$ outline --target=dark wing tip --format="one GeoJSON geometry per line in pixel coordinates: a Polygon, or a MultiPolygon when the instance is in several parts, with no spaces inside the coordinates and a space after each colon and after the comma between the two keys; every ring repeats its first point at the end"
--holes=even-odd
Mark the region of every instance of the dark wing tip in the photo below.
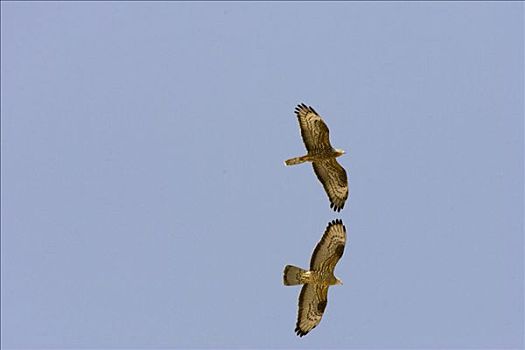
{"type": "Polygon", "coordinates": [[[295,331],[295,332],[299,337],[303,337],[304,335],[308,334],[308,331],[304,331],[299,328],[299,326],[297,326],[294,331],[295,331]]]}
{"type": "Polygon", "coordinates": [[[295,113],[298,114],[302,112],[304,112],[304,110],[308,111],[308,107],[303,103],[299,104],[298,104],[295,109],[295,113]]]}
{"type": "Polygon", "coordinates": [[[304,103],[300,103],[302,104],[298,104],[295,109],[295,113],[298,114],[302,112],[309,112],[319,115],[313,107],[309,106],[308,106],[304,103]]]}
{"type": "Polygon", "coordinates": [[[339,206],[340,205],[336,205],[333,201],[332,203],[331,201],[330,208],[337,212],[340,212],[344,207],[345,203],[343,201],[343,204],[339,206]]]}
{"type": "Polygon", "coordinates": [[[330,208],[337,212],[341,211],[340,210],[340,206],[339,208],[335,203],[331,202],[330,204],[330,208]]]}
{"type": "Polygon", "coordinates": [[[297,325],[295,329],[296,334],[300,337],[302,337],[306,335],[312,330],[318,326],[316,325],[315,325],[309,330],[303,331],[305,330],[300,329],[299,325],[297,325]]]}
{"type": "Polygon", "coordinates": [[[343,223],[342,219],[336,219],[329,222],[327,229],[328,229],[333,226],[338,225],[342,225],[345,232],[346,232],[346,229],[343,223]]]}

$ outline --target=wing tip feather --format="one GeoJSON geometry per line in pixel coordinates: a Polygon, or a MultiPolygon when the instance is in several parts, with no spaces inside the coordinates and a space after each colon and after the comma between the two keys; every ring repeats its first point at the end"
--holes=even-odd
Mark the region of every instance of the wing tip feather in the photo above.
{"type": "Polygon", "coordinates": [[[333,226],[337,225],[341,225],[343,229],[343,230],[346,234],[346,228],[342,220],[343,219],[336,219],[329,222],[327,229],[328,230],[333,226]]]}
{"type": "MultiPolygon", "coordinates": [[[[308,334],[310,330],[306,331],[303,330],[297,325],[294,331],[299,337],[302,337],[308,334]]],[[[314,327],[312,329],[316,327],[314,325],[314,327]]]]}
{"type": "MultiPolygon", "coordinates": [[[[339,212],[344,208],[345,202],[344,202],[340,205],[336,205],[335,203],[331,201],[330,204],[330,208],[334,210],[335,212],[339,212]]],[[[346,199],[345,200],[346,202],[346,199]]]]}
{"type": "Polygon", "coordinates": [[[319,115],[313,107],[309,106],[304,103],[299,103],[295,108],[295,113],[299,116],[300,113],[305,113],[305,114],[309,112],[319,115]]]}

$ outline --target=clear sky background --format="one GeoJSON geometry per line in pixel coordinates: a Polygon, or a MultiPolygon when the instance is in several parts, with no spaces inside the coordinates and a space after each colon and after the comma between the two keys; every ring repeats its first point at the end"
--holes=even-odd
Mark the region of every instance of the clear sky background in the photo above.
{"type": "Polygon", "coordinates": [[[360,3],[278,3],[2,2],[1,7],[1,292],[2,348],[216,347],[291,348],[523,347],[524,305],[523,208],[524,3],[360,3]],[[305,267],[328,222],[341,217],[348,230],[348,245],[335,273],[345,284],[330,289],[327,309],[320,325],[303,339],[294,335],[299,287],[282,286],[282,268],[289,263],[305,267]],[[349,174],[351,195],[342,213],[334,213],[309,164],[285,168],[284,159],[305,153],[293,109],[300,102],[314,106],[330,127],[332,144],[348,153],[339,159],[349,174]]]}

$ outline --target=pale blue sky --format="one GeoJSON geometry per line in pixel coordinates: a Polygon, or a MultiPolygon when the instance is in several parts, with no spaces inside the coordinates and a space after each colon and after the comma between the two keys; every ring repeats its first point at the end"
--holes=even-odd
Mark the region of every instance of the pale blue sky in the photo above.
{"type": "Polygon", "coordinates": [[[212,347],[289,348],[522,347],[524,319],[523,201],[524,11],[522,2],[359,3],[281,3],[1,2],[1,310],[2,348],[212,347]],[[289,263],[305,267],[328,222],[341,217],[349,231],[347,249],[335,272],[345,283],[330,289],[327,309],[320,326],[301,339],[294,335],[299,288],[282,286],[282,268],[289,263]],[[305,153],[293,109],[300,102],[312,105],[327,120],[333,145],[348,151],[340,160],[349,175],[351,195],[342,213],[331,212],[327,199],[310,166],[284,167],[284,159],[305,153]]]}

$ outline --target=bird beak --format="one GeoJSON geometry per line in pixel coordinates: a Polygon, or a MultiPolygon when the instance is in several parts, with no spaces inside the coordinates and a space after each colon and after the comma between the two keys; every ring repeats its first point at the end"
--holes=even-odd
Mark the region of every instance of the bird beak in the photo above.
{"type": "Polygon", "coordinates": [[[336,281],[339,282],[336,284],[340,285],[343,285],[343,282],[340,280],[336,281]]]}

